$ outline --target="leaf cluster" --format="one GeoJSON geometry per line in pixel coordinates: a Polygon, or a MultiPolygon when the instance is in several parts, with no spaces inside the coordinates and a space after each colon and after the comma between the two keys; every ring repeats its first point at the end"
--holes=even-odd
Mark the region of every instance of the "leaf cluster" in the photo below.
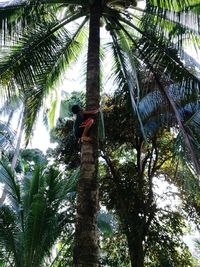
{"type": "Polygon", "coordinates": [[[39,163],[35,165],[30,178],[30,173],[24,174],[21,173],[20,178],[17,178],[6,161],[1,161],[0,176],[1,182],[5,184],[5,188],[7,195],[7,201],[0,209],[1,216],[0,225],[1,239],[0,237],[1,258],[5,266],[28,267],[29,266],[43,266],[44,260],[51,255],[51,249],[60,236],[65,226],[73,217],[73,211],[67,208],[63,209],[63,204],[66,203],[67,195],[72,188],[66,178],[63,177],[60,172],[52,167],[46,168],[39,163]]]}

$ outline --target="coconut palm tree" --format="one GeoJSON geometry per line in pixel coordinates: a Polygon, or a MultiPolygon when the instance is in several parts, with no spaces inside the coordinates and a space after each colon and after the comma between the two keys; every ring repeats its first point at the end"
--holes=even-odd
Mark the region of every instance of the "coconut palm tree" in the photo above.
{"type": "MultiPolygon", "coordinates": [[[[118,58],[117,64],[121,67],[130,87],[133,105],[139,119],[142,132],[142,122],[137,105],[141,88],[138,81],[135,65],[142,62],[146,67],[148,72],[155,77],[158,88],[165,97],[176,115],[177,120],[182,130],[189,152],[192,156],[196,168],[199,173],[199,165],[192,148],[191,143],[180,117],[176,105],[161,82],[164,74],[168,76],[169,82],[176,81],[178,86],[178,92],[186,91],[189,97],[194,96],[194,99],[198,99],[199,80],[183,62],[182,58],[183,41],[192,42],[199,48],[199,4],[197,0],[146,0],[146,7],[142,9],[137,6],[137,0],[131,0],[46,0],[41,2],[30,0],[31,1],[16,2],[0,7],[2,51],[2,55],[0,69],[1,85],[6,88],[7,96],[12,95],[17,90],[22,91],[26,95],[25,104],[25,128],[28,139],[39,110],[50,91],[55,85],[62,72],[69,66],[71,61],[77,58],[85,41],[83,33],[86,26],[89,25],[87,61],[86,96],[86,109],[95,109],[99,108],[100,94],[100,26],[104,24],[111,37],[112,43],[111,47],[114,55],[118,58]],[[73,26],[74,21],[78,21],[78,25],[73,26]]],[[[83,143],[81,150],[81,173],[78,188],[77,211],[77,221],[75,238],[74,257],[75,266],[98,266],[98,241],[96,227],[96,215],[98,208],[98,185],[97,181],[98,163],[98,122],[92,132],[93,142],[83,143]]],[[[118,82],[117,86],[121,86],[123,82],[117,72],[118,82]]]]}

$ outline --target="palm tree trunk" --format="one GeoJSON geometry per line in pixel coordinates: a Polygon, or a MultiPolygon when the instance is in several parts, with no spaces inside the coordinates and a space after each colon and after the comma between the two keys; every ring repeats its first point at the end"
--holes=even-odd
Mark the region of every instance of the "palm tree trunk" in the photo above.
{"type": "MultiPolygon", "coordinates": [[[[98,259],[99,255],[99,251],[97,227],[96,217],[99,206],[98,201],[98,184],[97,180],[98,168],[98,122],[97,119],[91,133],[92,138],[92,142],[83,142],[81,149],[81,172],[77,190],[77,217],[75,233],[74,258],[74,266],[79,267],[98,267],[99,265],[98,259]]],[[[100,33],[101,0],[92,0],[90,8],[90,20],[89,39],[88,50],[87,73],[86,96],[86,109],[95,109],[99,108],[100,93],[99,78],[99,72],[100,68],[99,59],[100,33]]]]}

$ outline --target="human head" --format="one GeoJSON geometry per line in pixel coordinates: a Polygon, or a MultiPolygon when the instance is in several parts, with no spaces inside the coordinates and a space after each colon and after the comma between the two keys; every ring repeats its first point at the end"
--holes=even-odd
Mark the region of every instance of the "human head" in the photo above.
{"type": "Polygon", "coordinates": [[[79,105],[73,105],[71,110],[72,110],[73,115],[74,114],[78,114],[81,110],[81,109],[79,105]]]}

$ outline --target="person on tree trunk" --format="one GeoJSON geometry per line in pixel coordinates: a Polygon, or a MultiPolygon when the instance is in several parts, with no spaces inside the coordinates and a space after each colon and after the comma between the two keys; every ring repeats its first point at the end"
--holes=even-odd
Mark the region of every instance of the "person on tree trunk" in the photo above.
{"type": "Polygon", "coordinates": [[[89,129],[90,129],[94,122],[94,119],[89,117],[88,119],[87,115],[91,115],[95,114],[99,112],[99,109],[93,110],[84,110],[78,105],[73,105],[72,108],[72,113],[76,115],[76,119],[74,125],[74,134],[79,140],[80,141],[91,141],[91,137],[88,136],[89,129]]]}

